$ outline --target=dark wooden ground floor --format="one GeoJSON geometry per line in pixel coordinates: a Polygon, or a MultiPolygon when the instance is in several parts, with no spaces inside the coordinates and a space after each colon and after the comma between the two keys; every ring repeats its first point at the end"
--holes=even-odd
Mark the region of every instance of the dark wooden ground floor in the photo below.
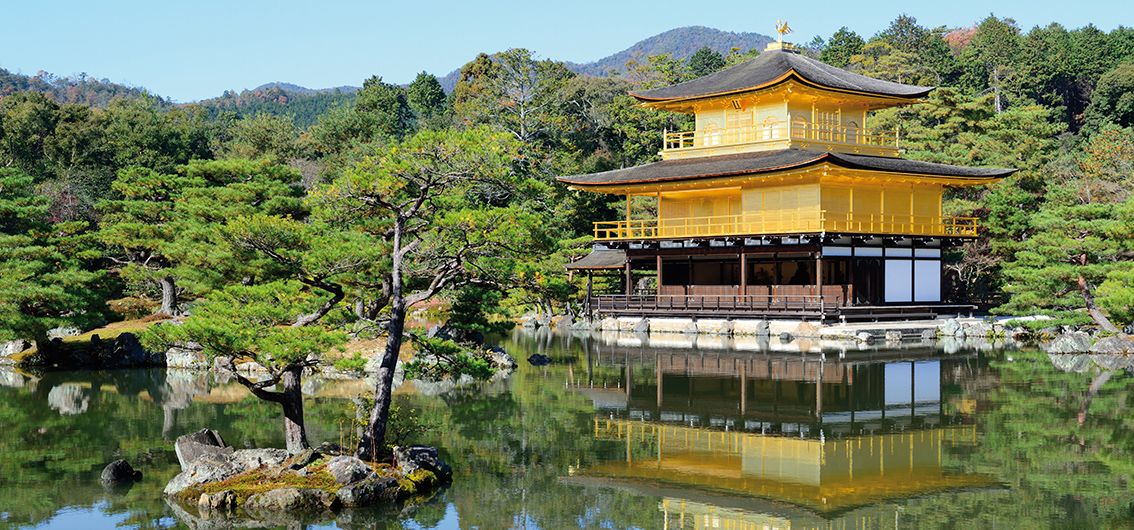
{"type": "Polygon", "coordinates": [[[588,310],[597,315],[720,317],[775,317],[782,318],[868,320],[933,318],[939,315],[971,312],[972,305],[947,303],[941,241],[899,242],[880,240],[875,244],[820,242],[757,247],[700,245],[695,247],[669,248],[662,246],[644,246],[596,252],[618,252],[619,260],[605,259],[603,268],[577,268],[588,275],[588,310]],[[594,275],[604,276],[606,289],[594,290],[592,283],[594,275]]]}

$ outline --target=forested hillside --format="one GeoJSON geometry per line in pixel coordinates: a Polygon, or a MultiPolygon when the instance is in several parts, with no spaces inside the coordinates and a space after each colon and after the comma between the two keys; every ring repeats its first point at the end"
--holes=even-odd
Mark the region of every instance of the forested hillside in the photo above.
{"type": "Polygon", "coordinates": [[[644,59],[651,56],[667,54],[676,59],[686,60],[699,50],[706,47],[725,56],[735,49],[744,52],[752,50],[763,50],[773,38],[759,33],[737,32],[729,32],[701,26],[690,26],[670,30],[638,42],[628,48],[593,62],[585,63],[568,63],[570,69],[578,73],[598,76],[625,72],[627,61],[644,59]]]}
{"type": "Polygon", "coordinates": [[[352,102],[358,87],[341,87],[330,89],[316,90],[285,83],[270,83],[253,89],[239,92],[227,91],[220,97],[200,101],[196,104],[206,109],[210,117],[217,117],[227,112],[238,118],[260,114],[290,117],[296,127],[304,128],[313,124],[333,107],[352,102]]]}
{"type": "MultiPolygon", "coordinates": [[[[114,317],[103,302],[131,297],[180,313],[202,302],[219,311],[260,311],[280,322],[301,313],[303,323],[331,331],[369,329],[408,305],[440,295],[446,317],[457,326],[488,332],[493,321],[529,311],[564,312],[578,307],[584,290],[562,267],[590,249],[591,222],[619,216],[606,197],[567,190],[554,177],[605,170],[657,160],[662,131],[691,127],[689,117],[641,108],[626,92],[679,82],[749,59],[753,53],[726,53],[703,48],[684,60],[665,53],[631,60],[622,74],[600,77],[577,74],[569,65],[519,49],[477,56],[462,67],[451,94],[425,72],[405,87],[373,77],[307,126],[263,103],[263,112],[217,112],[198,105],[170,107],[155,99],[119,99],[101,108],[59,102],[34,90],[6,94],[0,105],[0,333],[31,338],[60,323],[88,325],[114,317]]],[[[937,162],[1016,167],[1021,171],[1000,184],[949,194],[946,213],[980,217],[983,237],[951,255],[950,296],[1012,314],[1047,313],[1069,322],[1118,329],[1134,321],[1134,82],[1134,29],[1018,27],[1009,19],[988,17],[972,28],[928,28],[903,15],[878,34],[865,37],[846,27],[803,50],[832,64],[880,78],[939,87],[920,105],[875,113],[875,127],[899,127],[906,157],[937,162]]],[[[246,100],[300,101],[271,86],[246,100]]]]}
{"type": "MultiPolygon", "coordinates": [[[[761,50],[774,39],[763,34],[742,32],[729,32],[701,26],[688,26],[674,29],[646,38],[625,49],[592,62],[584,63],[564,62],[565,66],[573,72],[595,76],[603,76],[626,73],[629,63],[643,62],[652,56],[667,55],[672,58],[686,60],[703,47],[726,56],[734,51],[747,52],[751,50],[761,50]]],[[[447,92],[453,89],[460,77],[460,70],[456,70],[440,78],[440,82],[447,92]]]]}
{"type": "Polygon", "coordinates": [[[46,72],[40,72],[32,76],[16,74],[0,67],[0,97],[23,91],[33,91],[47,94],[57,102],[81,104],[98,107],[106,107],[112,99],[120,97],[136,97],[150,95],[145,89],[117,84],[105,79],[96,79],[83,74],[70,77],[58,77],[46,72]]]}

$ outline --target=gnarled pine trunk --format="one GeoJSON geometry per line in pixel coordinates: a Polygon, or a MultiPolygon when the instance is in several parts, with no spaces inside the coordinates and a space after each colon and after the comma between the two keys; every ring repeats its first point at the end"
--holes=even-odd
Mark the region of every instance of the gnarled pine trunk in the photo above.
{"type": "Polygon", "coordinates": [[[159,312],[167,315],[174,316],[178,315],[178,305],[176,284],[174,278],[170,276],[164,276],[159,281],[161,289],[161,306],[159,312]]]}
{"type": "Polygon", "coordinates": [[[1079,275],[1077,279],[1077,283],[1088,313],[1100,328],[1111,333],[1119,333],[1120,331],[1106,316],[1098,307],[1095,303],[1092,292],[1092,288],[1084,276],[1079,275]]]}
{"type": "Polygon", "coordinates": [[[360,458],[366,461],[378,461],[385,449],[385,442],[394,375],[402,343],[406,310],[404,301],[398,300],[391,309],[387,343],[378,369],[374,405],[371,411],[367,426],[362,432],[357,453],[360,458]]]}
{"type": "Polygon", "coordinates": [[[281,379],[281,399],[280,403],[283,409],[286,447],[289,454],[297,454],[309,448],[310,446],[306,437],[303,407],[303,400],[301,386],[302,367],[292,367],[284,372],[281,379]]]}

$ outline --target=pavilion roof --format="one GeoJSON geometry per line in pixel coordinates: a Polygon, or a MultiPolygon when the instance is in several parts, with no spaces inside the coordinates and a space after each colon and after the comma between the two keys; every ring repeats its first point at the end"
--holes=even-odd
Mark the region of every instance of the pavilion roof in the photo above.
{"type": "Polygon", "coordinates": [[[790,50],[766,50],[754,59],[699,78],[670,86],[630,93],[637,99],[647,102],[664,102],[717,96],[766,88],[795,77],[803,83],[832,90],[894,98],[913,99],[925,96],[934,88],[897,83],[868,77],[832,66],[790,50]]]}
{"type": "Polygon", "coordinates": [[[569,270],[596,270],[619,269],[625,266],[626,260],[626,254],[624,250],[610,249],[594,249],[591,253],[565,266],[569,270]]]}
{"type": "Polygon", "coordinates": [[[559,181],[570,185],[585,186],[598,186],[657,183],[776,172],[803,168],[825,162],[850,169],[860,169],[901,174],[924,175],[978,181],[985,181],[1006,177],[1017,170],[1008,168],[968,167],[887,157],[788,148],[781,150],[666,160],[643,165],[589,174],[557,177],[559,181]]]}

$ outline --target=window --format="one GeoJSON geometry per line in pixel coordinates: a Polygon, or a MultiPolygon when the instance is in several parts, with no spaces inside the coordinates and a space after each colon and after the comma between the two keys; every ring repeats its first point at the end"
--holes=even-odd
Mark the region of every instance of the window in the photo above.
{"type": "Polygon", "coordinates": [[[761,140],[772,140],[780,138],[779,127],[779,120],[774,117],[767,117],[761,124],[761,140]]]}
{"type": "Polygon", "coordinates": [[[808,124],[807,119],[802,116],[797,116],[792,119],[792,129],[791,134],[792,138],[799,139],[807,138],[809,136],[808,131],[808,124]]]}
{"type": "Polygon", "coordinates": [[[858,143],[859,129],[859,125],[854,121],[850,121],[847,126],[845,132],[845,137],[844,142],[853,144],[858,143]]]}

